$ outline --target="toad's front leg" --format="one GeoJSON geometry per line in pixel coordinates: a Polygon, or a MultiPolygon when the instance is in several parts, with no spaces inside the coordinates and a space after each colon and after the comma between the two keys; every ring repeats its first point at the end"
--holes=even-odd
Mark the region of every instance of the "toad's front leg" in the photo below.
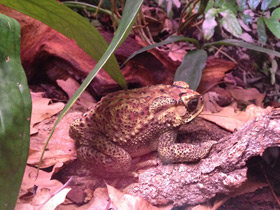
{"type": "Polygon", "coordinates": [[[175,130],[170,130],[164,133],[159,137],[158,152],[160,159],[164,162],[194,162],[198,161],[206,156],[210,151],[212,147],[216,142],[214,141],[204,142],[199,145],[195,145],[187,143],[175,143],[177,137],[178,131],[177,129],[173,129],[175,130]]]}

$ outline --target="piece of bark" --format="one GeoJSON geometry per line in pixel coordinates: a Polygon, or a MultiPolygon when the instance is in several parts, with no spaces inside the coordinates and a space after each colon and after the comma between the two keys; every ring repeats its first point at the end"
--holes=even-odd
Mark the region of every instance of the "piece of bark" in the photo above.
{"type": "MultiPolygon", "coordinates": [[[[65,183],[71,176],[73,179],[70,185],[76,189],[82,189],[74,193],[81,193],[83,189],[91,188],[93,190],[98,187],[105,187],[103,177],[99,177],[94,174],[94,169],[86,165],[81,163],[78,159],[73,162],[68,164],[57,174],[55,178],[65,183]]],[[[204,141],[208,141],[222,138],[223,137],[229,135],[230,132],[225,130],[213,123],[198,117],[180,128],[177,140],[179,142],[190,142],[194,140],[197,142],[204,141]]],[[[134,177],[126,176],[128,177],[113,177],[106,179],[106,184],[112,184],[118,179],[116,187],[122,189],[133,183],[137,182],[138,178],[134,177]]],[[[136,165],[138,163],[147,163],[147,161],[151,161],[161,163],[160,159],[157,157],[157,153],[155,152],[143,156],[139,158],[133,159],[132,165],[136,165]]],[[[150,165],[146,168],[141,168],[140,173],[146,170],[149,170],[148,167],[157,167],[154,163],[152,166],[150,165]]]]}
{"type": "Polygon", "coordinates": [[[172,202],[175,206],[194,205],[208,201],[218,194],[229,194],[241,186],[247,179],[247,171],[246,162],[250,157],[262,155],[266,148],[271,147],[280,146],[280,109],[276,109],[268,114],[257,118],[249,122],[240,130],[229,136],[222,138],[218,142],[213,148],[209,156],[196,164],[170,164],[149,169],[140,174],[138,184],[134,184],[129,190],[130,194],[141,196],[156,205],[165,204],[172,202]]]}

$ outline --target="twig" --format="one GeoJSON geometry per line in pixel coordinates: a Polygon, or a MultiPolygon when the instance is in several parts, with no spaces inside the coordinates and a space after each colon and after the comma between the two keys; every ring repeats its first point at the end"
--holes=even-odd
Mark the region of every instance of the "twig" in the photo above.
{"type": "Polygon", "coordinates": [[[223,46],[219,48],[218,48],[215,46],[213,46],[217,51],[215,54],[216,57],[218,53],[220,53],[227,57],[229,59],[236,64],[237,64],[237,61],[233,58],[223,51],[222,52],[223,46]]]}
{"type": "Polygon", "coordinates": [[[271,183],[270,180],[269,180],[267,175],[263,167],[263,164],[260,164],[260,166],[267,182],[271,192],[277,203],[280,208],[280,200],[279,199],[275,193],[271,183]]]}

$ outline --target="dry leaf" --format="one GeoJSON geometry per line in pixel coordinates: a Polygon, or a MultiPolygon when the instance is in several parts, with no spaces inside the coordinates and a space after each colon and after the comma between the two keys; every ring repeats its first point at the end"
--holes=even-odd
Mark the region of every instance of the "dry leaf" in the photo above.
{"type": "Polygon", "coordinates": [[[158,210],[159,208],[153,206],[147,201],[139,197],[136,197],[131,195],[125,194],[121,192],[115,188],[109,185],[107,185],[108,193],[111,200],[116,209],[121,210],[158,210]]]}
{"type": "Polygon", "coordinates": [[[16,205],[14,210],[34,210],[35,209],[34,206],[30,205],[32,204],[24,203],[20,203],[16,205]]]}
{"type": "Polygon", "coordinates": [[[219,95],[215,92],[210,91],[208,92],[203,95],[204,101],[204,110],[207,111],[212,112],[210,113],[215,113],[221,111],[222,108],[217,104],[217,99],[218,101],[219,95]]]}
{"type": "Polygon", "coordinates": [[[224,77],[226,72],[234,68],[235,66],[235,64],[233,62],[227,61],[223,59],[209,59],[205,68],[203,71],[202,77],[200,83],[200,84],[197,90],[200,93],[204,93],[219,83],[224,77]]]}
{"type": "Polygon", "coordinates": [[[42,210],[53,210],[59,205],[64,202],[64,201],[66,197],[66,196],[71,189],[72,188],[65,188],[63,189],[52,197],[41,209],[42,210]]]}
{"type": "MultiPolygon", "coordinates": [[[[109,197],[108,193],[107,188],[96,188],[93,194],[93,199],[88,203],[78,208],[75,209],[80,210],[85,210],[92,209],[101,210],[106,209],[106,207],[109,201],[109,197]]],[[[114,208],[111,203],[111,206],[110,204],[109,208],[114,208]]]]}
{"type": "Polygon", "coordinates": [[[186,54],[186,46],[183,47],[182,44],[178,43],[172,43],[174,44],[167,45],[170,49],[170,50],[168,54],[169,57],[174,61],[178,61],[182,62],[183,59],[186,54]]]}
{"type": "Polygon", "coordinates": [[[63,186],[63,184],[56,180],[51,180],[51,178],[54,172],[58,167],[62,167],[61,163],[56,164],[51,172],[49,173],[40,170],[37,180],[35,180],[36,176],[37,169],[29,166],[26,166],[26,167],[21,187],[18,201],[17,201],[15,210],[16,209],[18,210],[23,209],[27,209],[32,206],[33,208],[29,208],[31,209],[36,209],[41,205],[48,199],[50,198],[53,193],[63,186]],[[34,185],[38,186],[36,193],[34,196],[25,197],[26,194],[31,194],[29,193],[34,191],[33,190],[34,185]]]}
{"type": "Polygon", "coordinates": [[[271,111],[272,107],[263,108],[253,105],[249,105],[245,111],[235,111],[233,107],[227,107],[223,108],[220,112],[216,113],[212,113],[205,111],[200,114],[200,118],[201,117],[209,121],[213,122],[222,127],[232,132],[239,129],[243,126],[250,120],[254,119],[256,117],[261,116],[271,111]]]}
{"type": "MultiPolygon", "coordinates": [[[[57,80],[57,84],[66,92],[69,98],[71,98],[80,86],[80,85],[77,81],[70,77],[65,81],[63,80],[57,80]]],[[[96,100],[86,91],[84,91],[78,99],[77,102],[79,104],[86,108],[91,107],[93,103],[96,103],[96,100]]]]}
{"type": "MultiPolygon", "coordinates": [[[[134,208],[128,205],[125,204],[129,202],[134,202],[135,198],[135,197],[125,194],[124,194],[118,190],[110,186],[113,189],[110,189],[110,193],[111,199],[115,197],[115,201],[118,205],[116,206],[113,202],[113,200],[111,203],[108,193],[108,185],[107,188],[97,188],[94,192],[93,198],[90,202],[75,209],[80,210],[86,210],[90,209],[103,210],[107,208],[126,210],[127,209],[131,210],[136,209],[147,210],[151,209],[151,206],[148,202],[140,198],[136,198],[140,200],[139,203],[136,203],[137,206],[134,208]],[[149,205],[144,205],[140,203],[144,202],[148,204],[149,205]],[[121,202],[125,202],[122,205],[121,202]]],[[[159,207],[157,208],[152,206],[153,207],[152,209],[164,210],[168,210],[172,209],[173,205],[168,205],[170,206],[159,207]]],[[[63,205],[59,206],[63,208],[63,205]]]]}
{"type": "MultiPolygon", "coordinates": [[[[62,119],[58,125],[48,145],[44,155],[42,166],[43,168],[51,166],[59,162],[66,162],[70,160],[76,159],[76,153],[74,140],[69,137],[69,127],[72,121],[77,118],[81,116],[81,112],[68,112],[62,119]]],[[[36,135],[32,135],[30,139],[30,153],[28,159],[28,164],[37,166],[44,147],[45,143],[56,120],[58,116],[54,116],[49,119],[47,119],[36,125],[35,124],[35,128],[39,131],[36,135]]]]}
{"type": "Polygon", "coordinates": [[[241,101],[246,104],[252,104],[253,101],[254,103],[254,104],[258,106],[262,106],[265,95],[264,93],[261,93],[255,88],[244,89],[240,88],[232,88],[234,89],[227,88],[227,90],[231,93],[232,97],[236,99],[237,101],[241,101]]]}
{"type": "Polygon", "coordinates": [[[49,118],[54,115],[61,111],[64,108],[65,104],[60,102],[49,104],[51,100],[51,99],[44,98],[42,97],[42,93],[37,93],[31,92],[32,100],[32,108],[31,123],[31,127],[32,127],[37,123],[49,118]]]}

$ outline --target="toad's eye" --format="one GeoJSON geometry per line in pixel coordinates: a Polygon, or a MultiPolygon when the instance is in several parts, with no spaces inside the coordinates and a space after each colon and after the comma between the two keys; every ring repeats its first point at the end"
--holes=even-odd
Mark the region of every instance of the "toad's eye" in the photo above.
{"type": "Polygon", "coordinates": [[[192,99],[187,103],[187,107],[186,105],[188,111],[190,112],[194,112],[197,108],[199,101],[199,97],[197,97],[192,99]]]}

